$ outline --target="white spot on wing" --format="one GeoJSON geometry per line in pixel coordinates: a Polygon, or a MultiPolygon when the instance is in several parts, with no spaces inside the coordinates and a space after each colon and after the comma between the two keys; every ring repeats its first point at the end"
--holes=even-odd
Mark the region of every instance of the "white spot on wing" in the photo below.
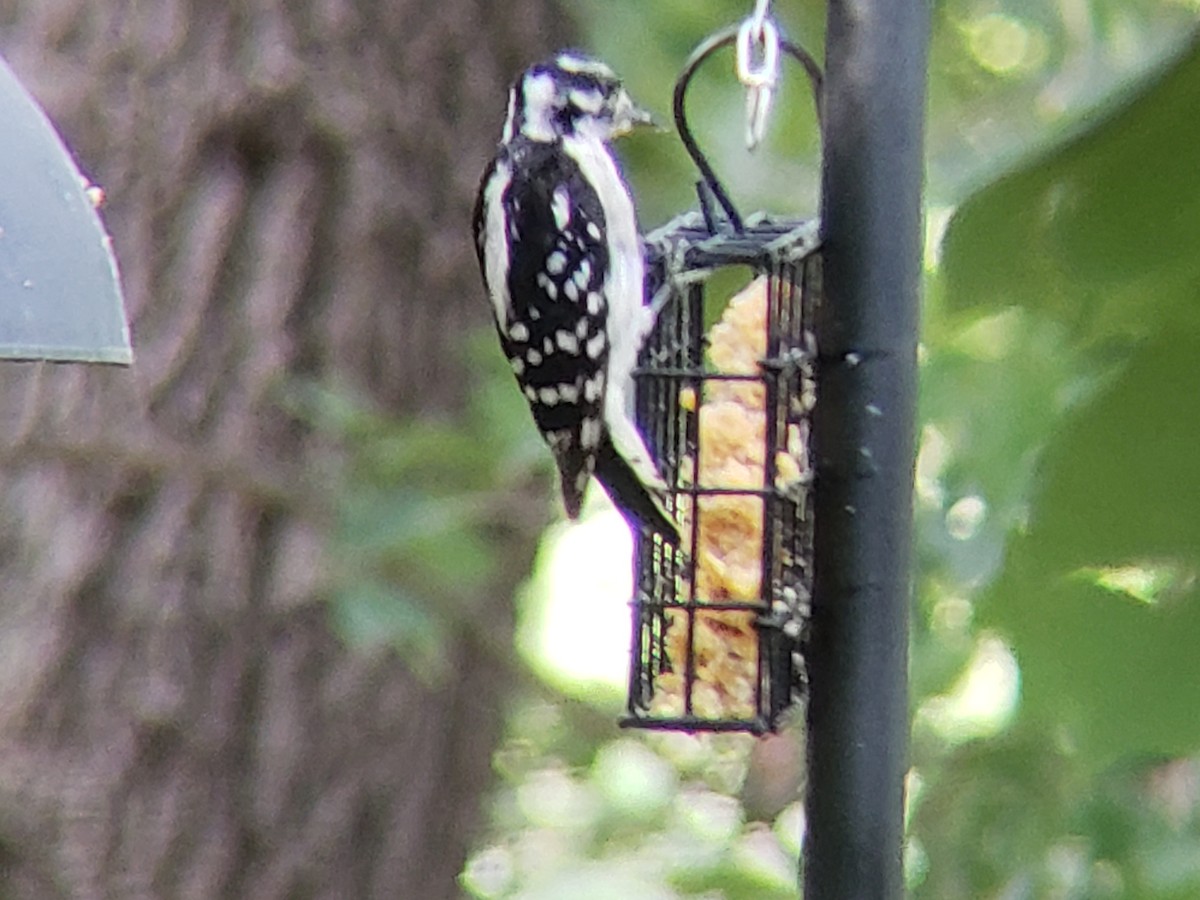
{"type": "Polygon", "coordinates": [[[567,261],[566,254],[560,250],[556,250],[547,257],[545,265],[546,271],[552,275],[559,275],[565,270],[567,261]]]}
{"type": "Polygon", "coordinates": [[[538,274],[535,280],[537,285],[541,288],[549,300],[556,300],[558,295],[558,289],[551,277],[543,272],[538,274]]]}
{"type": "Polygon", "coordinates": [[[525,372],[525,362],[519,357],[512,357],[510,360],[511,367],[515,375],[520,376],[525,372]]]}
{"type": "Polygon", "coordinates": [[[587,449],[595,449],[599,445],[601,433],[601,424],[600,419],[586,419],[581,425],[580,432],[580,442],[583,447],[587,449]]]}
{"type": "Polygon", "coordinates": [[[606,341],[605,332],[599,332],[586,342],[586,352],[590,359],[598,359],[605,349],[606,341]]]}
{"type": "Polygon", "coordinates": [[[526,359],[529,364],[533,366],[539,366],[543,361],[543,355],[535,348],[530,347],[526,354],[526,359]]]}
{"type": "Polygon", "coordinates": [[[584,383],[584,397],[589,402],[594,402],[600,399],[603,387],[603,378],[602,374],[598,373],[584,383]]]}
{"type": "Polygon", "coordinates": [[[553,387],[543,387],[537,392],[538,398],[543,405],[548,406],[553,406],[558,404],[560,400],[559,391],[553,387]]]}
{"type": "Polygon", "coordinates": [[[589,314],[595,316],[599,314],[602,306],[602,295],[598,292],[593,291],[588,293],[587,302],[587,309],[589,314]]]}
{"type": "Polygon", "coordinates": [[[529,329],[523,322],[518,322],[511,325],[508,332],[509,339],[519,342],[526,342],[529,338],[529,329]]]}
{"type": "Polygon", "coordinates": [[[578,354],[579,348],[579,340],[574,333],[564,329],[557,332],[555,338],[557,344],[559,348],[570,355],[574,355],[578,354]]]}
{"type": "Polygon", "coordinates": [[[570,222],[571,216],[571,208],[570,197],[567,189],[564,185],[560,185],[554,189],[551,206],[556,225],[559,231],[565,231],[570,222]]]}
{"type": "Polygon", "coordinates": [[[563,291],[567,299],[572,302],[577,302],[579,298],[579,290],[573,279],[565,283],[563,287],[563,291]]]}

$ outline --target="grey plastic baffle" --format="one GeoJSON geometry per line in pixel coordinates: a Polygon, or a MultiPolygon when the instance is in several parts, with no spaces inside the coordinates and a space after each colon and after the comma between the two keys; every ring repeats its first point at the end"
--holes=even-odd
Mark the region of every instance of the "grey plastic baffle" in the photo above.
{"type": "Polygon", "coordinates": [[[117,267],[111,244],[92,200],[98,190],[87,183],[46,115],[0,59],[0,359],[36,359],[122,364],[132,363],[132,351],[117,267]]]}

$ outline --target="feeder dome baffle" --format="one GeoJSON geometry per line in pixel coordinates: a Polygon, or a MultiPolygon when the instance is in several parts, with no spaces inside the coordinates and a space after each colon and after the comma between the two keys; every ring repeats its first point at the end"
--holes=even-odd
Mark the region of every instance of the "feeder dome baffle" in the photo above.
{"type": "Polygon", "coordinates": [[[101,192],[82,176],[45,114],[0,59],[0,215],[0,359],[35,359],[130,364],[132,353],[119,280],[110,240],[94,207],[101,192]]]}

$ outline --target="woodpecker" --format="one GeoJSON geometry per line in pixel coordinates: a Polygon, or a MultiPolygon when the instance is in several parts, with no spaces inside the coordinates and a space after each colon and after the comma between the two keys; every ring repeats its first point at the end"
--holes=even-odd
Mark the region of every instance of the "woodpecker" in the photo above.
{"type": "Polygon", "coordinates": [[[493,309],[500,342],[559,469],[564,506],[570,519],[578,516],[587,484],[594,474],[625,516],[678,543],[678,529],[664,504],[667,488],[632,417],[634,387],[632,375],[640,348],[655,322],[655,312],[645,301],[645,265],[633,201],[610,142],[652,119],[634,102],[610,67],[578,52],[563,52],[526,70],[511,87],[500,145],[483,176],[474,214],[475,241],[482,275],[493,309]]]}

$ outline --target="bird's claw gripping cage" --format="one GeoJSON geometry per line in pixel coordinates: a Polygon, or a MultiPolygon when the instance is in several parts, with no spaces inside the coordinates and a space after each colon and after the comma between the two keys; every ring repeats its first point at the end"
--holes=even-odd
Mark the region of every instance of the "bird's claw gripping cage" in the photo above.
{"type": "MultiPolygon", "coordinates": [[[[741,219],[687,127],[684,99],[693,72],[709,55],[737,39],[736,27],[713,37],[696,49],[675,87],[675,119],[682,139],[703,177],[698,186],[702,211],[682,215],[646,237],[647,295],[661,312],[642,351],[637,372],[637,420],[669,489],[668,503],[680,527],[680,546],[642,525],[636,534],[634,628],[626,727],[763,733],[775,730],[784,711],[805,692],[804,646],[813,584],[810,419],[816,395],[814,315],[821,291],[818,222],[757,214],[741,219]],[[731,266],[751,271],[750,283],[727,303],[714,326],[714,285],[731,266]]],[[[806,52],[785,42],[782,48],[804,64],[819,100],[820,72],[806,52]]]]}

